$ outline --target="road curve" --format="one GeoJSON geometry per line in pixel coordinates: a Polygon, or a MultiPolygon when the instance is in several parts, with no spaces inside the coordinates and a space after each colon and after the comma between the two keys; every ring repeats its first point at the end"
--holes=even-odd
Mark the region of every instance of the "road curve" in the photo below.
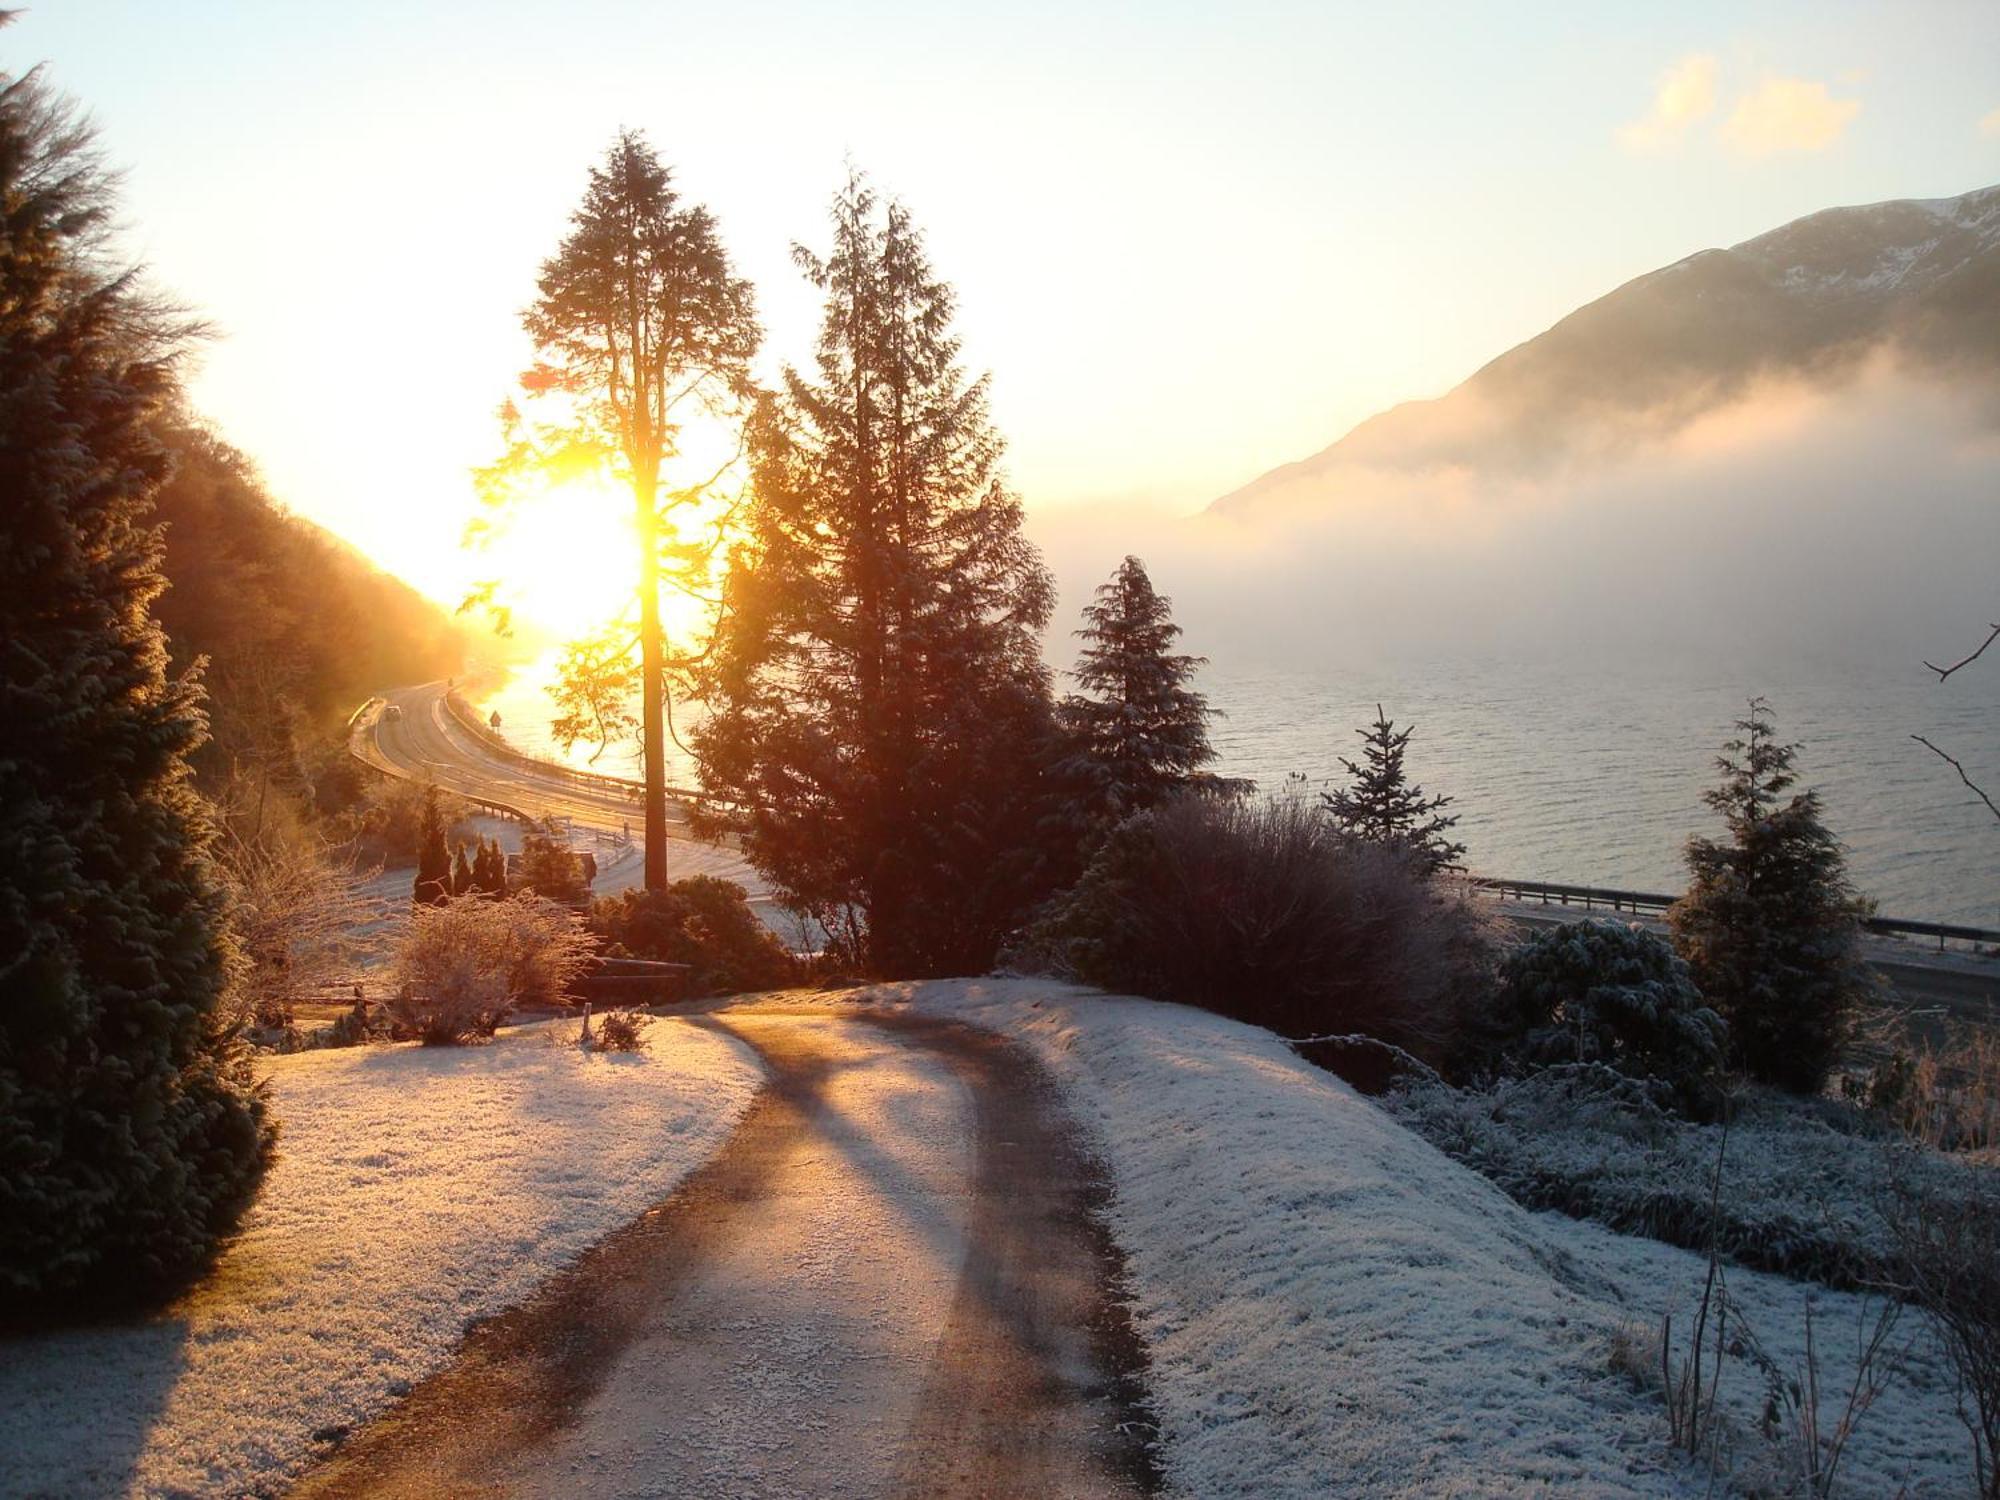
{"type": "Polygon", "coordinates": [[[1093,1213],[1101,1188],[1036,1064],[1003,1039],[955,1024],[810,1006],[788,1011],[768,1004],[723,1010],[706,1020],[759,1050],[772,1079],[723,1152],[661,1205],[552,1279],[533,1300],[473,1330],[455,1361],[303,1478],[298,1496],[832,1497],[1128,1497],[1151,1492],[1138,1345],[1115,1294],[1121,1267],[1093,1213]]]}
{"type": "MultiPolygon", "coordinates": [[[[610,835],[630,833],[644,823],[635,789],[612,778],[575,774],[562,767],[507,752],[461,722],[447,707],[448,682],[440,681],[389,690],[354,721],[349,746],[362,761],[389,774],[430,783],[474,801],[517,811],[533,819],[563,819],[576,827],[610,835]]],[[[683,808],[669,802],[669,872],[675,878],[700,873],[736,881],[756,901],[768,899],[768,885],[737,850],[693,838],[683,808]]]]}

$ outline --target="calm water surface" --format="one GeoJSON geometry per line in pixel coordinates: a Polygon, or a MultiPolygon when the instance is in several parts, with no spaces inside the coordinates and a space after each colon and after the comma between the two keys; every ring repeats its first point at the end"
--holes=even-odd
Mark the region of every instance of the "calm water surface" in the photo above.
{"type": "MultiPolygon", "coordinates": [[[[1828,820],[1848,846],[1854,877],[1888,915],[2000,926],[2000,825],[1910,733],[1923,733],[1962,759],[1975,778],[2000,796],[2000,691],[1971,676],[1941,685],[1907,669],[1777,683],[1743,681],[1729,674],[1661,676],[1580,669],[1449,665],[1384,672],[1312,674],[1218,664],[1205,671],[1201,685],[1225,716],[1212,729],[1223,771],[1276,790],[1294,770],[1317,782],[1341,773],[1337,757],[1359,753],[1354,729],[1371,719],[1378,699],[1396,722],[1416,724],[1407,764],[1425,790],[1453,794],[1471,869],[1513,877],[1675,892],[1683,883],[1680,851],[1688,835],[1719,827],[1699,798],[1713,781],[1712,760],[1754,691],[1768,696],[1784,737],[1800,741],[1803,778],[1824,793],[1828,820]]],[[[524,670],[483,701],[502,712],[504,731],[523,747],[551,755],[544,665],[524,670]]],[[[636,775],[634,754],[614,747],[596,769],[636,775]]],[[[670,749],[670,780],[692,783],[693,770],[681,752],[670,749]]]]}

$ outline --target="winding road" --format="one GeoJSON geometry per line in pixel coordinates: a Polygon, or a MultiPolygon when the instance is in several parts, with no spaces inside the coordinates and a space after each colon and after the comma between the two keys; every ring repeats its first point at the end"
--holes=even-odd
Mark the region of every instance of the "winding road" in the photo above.
{"type": "MultiPolygon", "coordinates": [[[[556,819],[604,836],[622,835],[644,823],[636,784],[569,769],[525,756],[465,721],[449,702],[450,683],[438,681],[389,691],[358,712],[350,729],[350,751],[361,761],[394,776],[428,782],[490,809],[533,819],[556,819]]],[[[683,805],[669,801],[669,873],[675,878],[702,873],[738,882],[756,903],[768,900],[768,886],[738,850],[693,838],[683,805]]]]}

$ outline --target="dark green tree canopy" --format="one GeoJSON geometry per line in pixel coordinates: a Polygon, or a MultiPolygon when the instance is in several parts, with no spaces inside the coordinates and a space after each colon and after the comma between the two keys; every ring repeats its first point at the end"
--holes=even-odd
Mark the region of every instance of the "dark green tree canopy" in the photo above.
{"type": "Polygon", "coordinates": [[[1204,780],[1201,769],[1216,759],[1206,729],[1213,710],[1189,684],[1206,659],[1173,651],[1183,629],[1172,620],[1170,601],[1156,592],[1141,560],[1128,555],[1110,581],[1098,587],[1076,635],[1086,643],[1073,674],[1085,693],[1067,698],[1062,706],[1065,724],[1078,739],[1080,756],[1072,763],[1088,786],[1095,812],[1113,819],[1151,806],[1204,780]]]}
{"type": "Polygon", "coordinates": [[[149,501],[169,468],[152,426],[174,389],[174,361],[191,330],[112,259],[105,232],[112,199],[86,126],[34,76],[0,78],[0,1313],[119,1302],[167,1293],[197,1272],[254,1197],[273,1136],[242,1050],[218,1019],[240,958],[226,928],[223,886],[208,856],[211,822],[191,786],[187,759],[205,735],[201,687],[192,674],[169,678],[165,643],[150,606],[164,586],[149,501]]]}
{"type": "Polygon", "coordinates": [[[1459,817],[1442,812],[1454,799],[1446,795],[1428,796],[1407,775],[1403,762],[1415,725],[1397,731],[1378,704],[1376,721],[1367,729],[1356,731],[1364,740],[1364,759],[1360,762],[1340,757],[1352,784],[1321,793],[1324,811],[1349,837],[1410,852],[1430,872],[1456,867],[1466,848],[1449,837],[1459,817]]]}
{"type": "Polygon", "coordinates": [[[442,811],[437,787],[425,787],[418,842],[418,865],[413,884],[413,902],[419,905],[442,905],[454,894],[452,859],[448,844],[447,822],[442,811]]]}
{"type": "Polygon", "coordinates": [[[1756,698],[1716,763],[1723,780],[1703,798],[1725,821],[1728,839],[1692,838],[1685,853],[1691,876],[1688,892],[1667,914],[1677,944],[1703,994],[1728,1022],[1736,1062],[1756,1079],[1808,1094],[1820,1088],[1847,1045],[1858,1009],[1876,994],[1877,986],[1860,953],[1861,922],[1871,909],[1849,883],[1842,847],[1824,822],[1817,790],[1795,791],[1798,745],[1777,740],[1768,704],[1756,698]]]}
{"type": "Polygon", "coordinates": [[[859,940],[878,970],[906,974],[977,971],[1035,892],[1034,856],[1018,835],[1035,821],[1053,730],[1051,691],[1038,643],[1052,606],[1052,580],[1021,529],[1021,506],[1000,477],[1001,441],[989,418],[987,382],[961,371],[951,289],[932,272],[920,235],[900,204],[882,205],[858,175],[834,199],[831,253],[794,252],[825,301],[814,375],[790,369],[753,424],[749,541],[733,560],[728,613],[702,686],[710,714],[695,742],[706,786],[737,801],[748,853],[792,902],[859,940]]]}

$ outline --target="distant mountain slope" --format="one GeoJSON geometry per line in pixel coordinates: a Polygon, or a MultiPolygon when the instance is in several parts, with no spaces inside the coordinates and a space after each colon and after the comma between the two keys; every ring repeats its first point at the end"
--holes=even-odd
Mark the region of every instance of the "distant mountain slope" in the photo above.
{"type": "Polygon", "coordinates": [[[1536,473],[1624,450],[1636,442],[1670,433],[1770,375],[1830,378],[1857,367],[1870,351],[1893,341],[1907,362],[1963,375],[2000,376],[2000,185],[1944,200],[1907,200],[1821,211],[1725,250],[1708,250],[1636,279],[1569,315],[1545,332],[1495,359],[1442,398],[1403,404],[1366,421],[1316,456],[1273,471],[1214,503],[1213,512],[1245,517],[1277,506],[1336,504],[1344,471],[1470,470],[1500,476],[1536,473]]]}
{"type": "Polygon", "coordinates": [[[422,680],[459,671],[464,642],[454,620],[408,585],[383,572],[335,536],[284,509],[265,489],[249,460],[192,420],[164,424],[160,436],[175,457],[175,473],[156,495],[155,520],[162,527],[168,589],[155,604],[177,669],[205,655],[212,716],[223,753],[258,726],[244,723],[292,713],[324,726],[382,685],[422,680]]]}

